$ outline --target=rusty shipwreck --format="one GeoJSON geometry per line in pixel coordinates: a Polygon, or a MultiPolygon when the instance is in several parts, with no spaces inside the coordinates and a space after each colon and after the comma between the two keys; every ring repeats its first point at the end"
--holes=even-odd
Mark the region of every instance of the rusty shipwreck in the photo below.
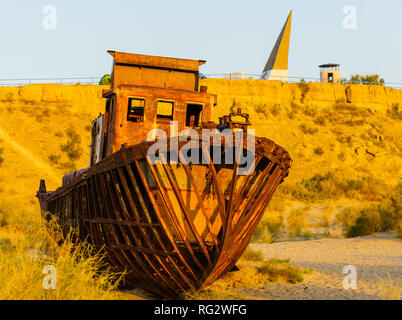
{"type": "MultiPolygon", "coordinates": [[[[98,248],[106,251],[108,261],[117,271],[127,270],[126,282],[166,298],[177,298],[186,291],[197,290],[211,283],[233,268],[248,244],[275,190],[288,174],[291,160],[287,151],[270,140],[262,137],[255,137],[255,147],[250,150],[245,140],[241,148],[243,154],[252,153],[254,169],[251,174],[241,175],[237,172],[241,166],[236,157],[231,165],[212,156],[217,147],[223,156],[235,149],[234,142],[224,147],[211,137],[209,147],[202,147],[200,134],[200,144],[190,148],[190,152],[201,154],[204,160],[197,164],[170,160],[177,157],[172,149],[171,121],[176,121],[178,132],[189,127],[199,133],[205,128],[219,132],[224,129],[234,135],[239,130],[246,131],[250,123],[247,115],[236,112],[222,118],[218,124],[211,121],[214,107],[217,102],[217,96],[207,92],[207,88],[199,85],[199,67],[206,61],[169,58],[109,51],[114,59],[111,88],[102,92],[106,102],[105,112],[92,123],[92,137],[89,167],[65,176],[61,187],[52,192],[46,191],[45,180],[41,181],[37,195],[43,213],[48,212],[56,216],[64,231],[74,227],[80,239],[85,239],[98,248]],[[152,162],[147,152],[154,143],[166,143],[166,153],[158,156],[165,161],[152,162]],[[148,134],[155,127],[167,131],[166,139],[150,141],[148,134]]],[[[188,142],[176,139],[179,149],[188,142]]]]}

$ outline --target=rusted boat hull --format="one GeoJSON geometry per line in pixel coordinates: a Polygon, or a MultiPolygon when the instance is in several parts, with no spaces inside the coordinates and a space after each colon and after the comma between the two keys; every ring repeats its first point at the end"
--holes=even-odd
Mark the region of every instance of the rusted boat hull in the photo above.
{"type": "MultiPolygon", "coordinates": [[[[146,153],[153,142],[146,142],[120,150],[87,170],[79,172],[62,187],[53,192],[46,192],[43,185],[38,194],[42,212],[49,212],[57,216],[64,230],[75,227],[80,239],[86,239],[96,247],[105,249],[110,265],[118,271],[127,271],[126,282],[166,298],[176,298],[190,290],[198,290],[214,281],[233,268],[247,246],[275,190],[287,175],[291,160],[286,150],[266,138],[256,138],[255,159],[255,172],[251,175],[237,176],[238,163],[228,165],[211,163],[207,164],[151,164],[146,153]]],[[[209,157],[212,149],[204,149],[205,155],[209,157]]]]}

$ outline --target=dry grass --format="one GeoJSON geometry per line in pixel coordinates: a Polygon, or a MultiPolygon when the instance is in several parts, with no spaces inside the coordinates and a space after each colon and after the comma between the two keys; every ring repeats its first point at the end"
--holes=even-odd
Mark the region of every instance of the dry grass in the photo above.
{"type": "Polygon", "coordinates": [[[291,265],[288,259],[271,259],[264,261],[261,252],[247,248],[240,261],[241,265],[239,265],[240,270],[228,273],[208,287],[198,292],[193,292],[187,293],[184,297],[185,299],[196,300],[249,299],[244,290],[249,289],[262,289],[270,283],[280,281],[292,284],[296,284],[304,281],[304,275],[314,272],[310,269],[291,265]]]}
{"type": "Polygon", "coordinates": [[[299,127],[301,131],[305,134],[313,135],[318,132],[318,128],[310,126],[306,124],[301,124],[299,127]]]}
{"type": "Polygon", "coordinates": [[[261,251],[257,251],[252,249],[249,247],[247,247],[242,256],[241,259],[247,261],[259,262],[263,261],[263,256],[261,251]]]}
{"type": "Polygon", "coordinates": [[[309,233],[310,232],[309,227],[306,216],[306,212],[308,208],[307,206],[306,208],[304,208],[292,209],[289,214],[286,221],[287,223],[287,230],[290,236],[294,236],[299,237],[309,233]]]}
{"type": "Polygon", "coordinates": [[[0,229],[7,230],[7,232],[17,234],[24,234],[30,230],[30,229],[34,228],[40,224],[41,220],[40,214],[37,211],[30,208],[24,209],[17,209],[12,202],[0,202],[0,229]]]}
{"type": "Polygon", "coordinates": [[[268,209],[265,214],[263,219],[258,226],[253,236],[252,242],[263,243],[270,243],[275,241],[283,235],[285,227],[283,214],[274,210],[268,209]]]}
{"type": "Polygon", "coordinates": [[[64,238],[54,220],[48,223],[39,220],[26,224],[29,220],[26,216],[17,212],[7,217],[2,210],[2,218],[6,217],[7,222],[1,230],[8,230],[10,237],[0,240],[0,300],[26,299],[31,300],[77,300],[86,299],[93,300],[117,298],[116,289],[123,275],[112,272],[105,262],[105,256],[99,252],[95,252],[91,246],[85,242],[76,244],[72,240],[72,233],[64,238]],[[49,265],[55,266],[57,273],[56,289],[44,289],[43,282],[46,274],[43,274],[43,268],[49,265]],[[21,227],[15,227],[21,223],[21,227]],[[14,220],[10,220],[12,216],[14,220]]]}
{"type": "Polygon", "coordinates": [[[389,198],[378,204],[373,204],[361,207],[347,208],[339,213],[337,215],[338,222],[343,226],[344,234],[348,237],[352,237],[369,235],[378,232],[382,232],[393,231],[400,232],[402,223],[402,182],[395,189],[393,194],[389,198]]]}
{"type": "Polygon", "coordinates": [[[360,199],[374,201],[379,201],[385,199],[391,188],[387,187],[384,182],[373,178],[369,176],[363,176],[355,178],[347,177],[330,171],[324,174],[316,174],[308,178],[305,178],[300,181],[293,184],[289,183],[285,184],[280,190],[289,197],[296,200],[309,201],[329,199],[337,199],[341,197],[344,197],[352,199],[360,199]]]}
{"type": "Polygon", "coordinates": [[[294,284],[299,283],[304,281],[304,274],[313,272],[311,271],[313,270],[305,268],[301,268],[297,266],[292,266],[288,259],[283,260],[274,258],[264,262],[258,269],[258,272],[268,276],[270,281],[276,281],[280,278],[285,280],[290,283],[294,284]]]}

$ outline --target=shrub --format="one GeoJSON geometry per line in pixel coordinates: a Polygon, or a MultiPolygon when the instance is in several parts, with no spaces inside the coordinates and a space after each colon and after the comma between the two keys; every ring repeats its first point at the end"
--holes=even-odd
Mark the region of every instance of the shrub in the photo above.
{"type": "Polygon", "coordinates": [[[399,109],[399,103],[396,103],[392,105],[392,107],[387,110],[387,114],[392,118],[398,120],[402,120],[402,110],[399,109]]]}
{"type": "Polygon", "coordinates": [[[323,151],[322,147],[317,147],[315,148],[314,149],[314,153],[318,155],[323,155],[324,153],[324,149],[323,151]]]}
{"type": "Polygon", "coordinates": [[[377,231],[381,231],[380,230],[379,222],[380,224],[379,217],[375,214],[375,210],[372,215],[372,213],[366,212],[368,210],[361,210],[360,214],[354,223],[349,229],[346,233],[347,238],[348,237],[352,237],[363,236],[372,234],[377,231]]]}
{"type": "Polygon", "coordinates": [[[345,153],[343,152],[342,152],[337,155],[337,156],[339,160],[344,161],[345,161],[346,157],[345,153]]]}
{"type": "Polygon", "coordinates": [[[43,116],[46,117],[50,117],[50,113],[49,109],[43,109],[42,112],[43,116]]]}
{"type": "Polygon", "coordinates": [[[280,106],[275,104],[276,105],[274,105],[270,107],[270,111],[273,116],[277,116],[280,112],[280,106]]]}
{"type": "Polygon", "coordinates": [[[302,185],[308,190],[315,193],[319,193],[323,192],[323,183],[334,179],[334,175],[330,172],[329,172],[324,175],[318,174],[317,174],[308,179],[303,179],[302,181],[302,185]]]}
{"type": "Polygon", "coordinates": [[[108,85],[112,83],[112,76],[109,74],[105,74],[101,79],[99,83],[99,85],[108,85]]]}
{"type": "Polygon", "coordinates": [[[382,203],[361,208],[347,208],[338,214],[337,218],[341,225],[342,225],[344,234],[348,237],[352,237],[369,235],[376,232],[399,231],[402,223],[402,182],[395,189],[393,195],[387,200],[382,202],[382,203]]]}
{"type": "Polygon", "coordinates": [[[266,117],[267,117],[267,108],[266,104],[260,105],[260,104],[256,106],[254,110],[255,110],[255,112],[262,114],[266,117]]]}
{"type": "Polygon", "coordinates": [[[343,144],[346,144],[351,145],[352,143],[352,136],[348,135],[349,136],[338,136],[336,137],[337,141],[338,141],[343,144]]]}
{"type": "Polygon", "coordinates": [[[332,217],[335,208],[333,203],[331,201],[328,206],[325,207],[320,217],[318,218],[320,219],[318,223],[318,225],[319,227],[328,229],[332,223],[331,224],[332,218],[332,217]]]}
{"type": "Polygon", "coordinates": [[[9,217],[0,207],[0,227],[2,228],[6,228],[9,224],[9,217]]]}
{"type": "Polygon", "coordinates": [[[384,85],[384,79],[380,78],[381,77],[377,74],[369,75],[365,75],[353,74],[352,76],[351,74],[350,82],[354,84],[373,85],[384,85]]]}
{"type": "Polygon", "coordinates": [[[304,281],[304,274],[312,271],[308,269],[303,269],[297,266],[292,266],[288,259],[283,260],[274,258],[264,262],[258,269],[258,272],[268,276],[271,281],[275,281],[279,278],[283,278],[287,281],[294,284],[304,281]]]}
{"type": "Polygon", "coordinates": [[[289,214],[287,218],[287,228],[289,235],[294,236],[301,236],[305,233],[310,231],[309,230],[308,223],[306,217],[306,208],[302,209],[298,208],[299,209],[292,209],[289,213],[289,214]]]}
{"type": "Polygon", "coordinates": [[[4,148],[0,148],[0,167],[4,161],[4,157],[3,159],[2,155],[4,151],[4,148]]]}
{"type": "Polygon", "coordinates": [[[312,135],[318,132],[318,128],[312,127],[307,126],[306,124],[303,124],[298,127],[302,130],[302,131],[304,134],[308,134],[312,135]]]}
{"type": "Polygon", "coordinates": [[[309,90],[309,86],[307,82],[302,78],[298,84],[299,87],[301,91],[301,103],[304,103],[305,98],[309,90]]]}
{"type": "Polygon", "coordinates": [[[300,106],[294,102],[292,100],[290,108],[291,107],[290,111],[287,112],[287,114],[289,118],[290,119],[294,119],[296,114],[297,114],[299,109],[300,109],[300,106]]]}
{"type": "Polygon", "coordinates": [[[66,130],[67,137],[69,138],[67,142],[60,147],[61,151],[66,153],[70,161],[74,161],[79,159],[80,158],[82,154],[81,143],[81,139],[80,135],[76,133],[74,129],[71,128],[66,130]]]}
{"type": "Polygon", "coordinates": [[[362,125],[366,122],[365,121],[364,119],[359,119],[355,120],[351,119],[352,120],[348,120],[344,121],[344,124],[350,126],[362,125]]]}
{"type": "Polygon", "coordinates": [[[48,158],[52,163],[57,164],[61,157],[60,155],[56,155],[52,154],[48,156],[48,158]]]}
{"type": "Polygon", "coordinates": [[[63,132],[59,131],[57,131],[53,134],[58,137],[62,137],[63,136],[63,132]]]}
{"type": "Polygon", "coordinates": [[[71,171],[75,171],[77,170],[77,166],[75,162],[70,160],[61,163],[61,168],[66,169],[66,171],[64,173],[65,175],[71,173],[71,171]]]}
{"type": "Polygon", "coordinates": [[[283,218],[280,214],[275,214],[275,212],[268,212],[265,219],[260,222],[253,236],[253,241],[260,243],[270,243],[276,240],[282,235],[284,227],[283,218]]]}
{"type": "Polygon", "coordinates": [[[253,236],[252,240],[253,242],[262,243],[271,243],[273,238],[267,226],[263,224],[260,223],[257,228],[253,236]]]}
{"type": "Polygon", "coordinates": [[[38,123],[42,122],[43,118],[43,116],[41,115],[36,114],[35,117],[37,122],[40,122],[38,123]]]}
{"type": "Polygon", "coordinates": [[[249,247],[247,247],[243,254],[241,258],[247,261],[263,261],[263,256],[261,250],[257,251],[252,249],[249,247]]]}
{"type": "Polygon", "coordinates": [[[326,125],[326,121],[325,117],[321,116],[316,117],[314,120],[313,120],[315,124],[319,125],[324,126],[326,125]]]}
{"type": "Polygon", "coordinates": [[[350,237],[364,236],[372,234],[376,232],[381,232],[388,231],[391,225],[389,219],[385,213],[386,212],[381,212],[381,208],[377,206],[371,206],[363,208],[345,208],[342,212],[338,213],[337,218],[342,225],[345,236],[350,237]]]}

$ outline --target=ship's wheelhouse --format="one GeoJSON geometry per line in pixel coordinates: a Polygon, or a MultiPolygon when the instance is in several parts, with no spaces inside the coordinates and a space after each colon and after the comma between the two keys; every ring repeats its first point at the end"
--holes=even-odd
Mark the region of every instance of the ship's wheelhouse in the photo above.
{"type": "Polygon", "coordinates": [[[207,94],[207,87],[198,88],[199,65],[204,64],[204,60],[192,60],[149,56],[109,51],[114,58],[112,83],[110,90],[104,90],[103,96],[106,100],[105,113],[93,122],[93,131],[91,149],[91,166],[103,158],[112,154],[120,149],[124,145],[134,145],[142,142],[147,139],[150,131],[157,128],[165,131],[167,138],[171,133],[171,123],[174,122],[177,127],[178,132],[186,128],[200,128],[202,124],[211,120],[213,107],[216,103],[216,95],[207,94]]]}

